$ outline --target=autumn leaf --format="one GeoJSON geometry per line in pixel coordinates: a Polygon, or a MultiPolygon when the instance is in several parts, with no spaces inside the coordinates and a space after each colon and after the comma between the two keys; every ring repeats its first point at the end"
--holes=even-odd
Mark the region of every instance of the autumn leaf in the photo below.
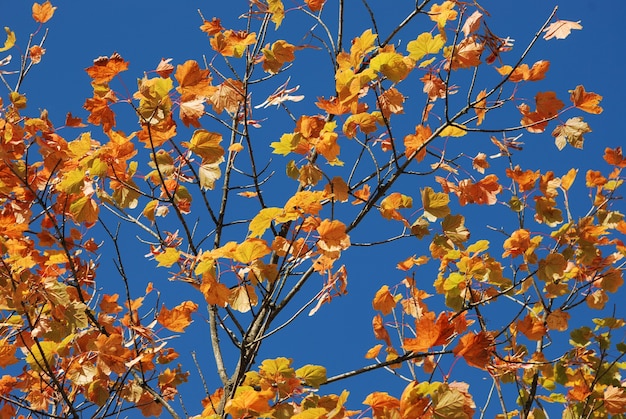
{"type": "Polygon", "coordinates": [[[382,216],[387,219],[404,220],[404,218],[398,211],[399,209],[408,208],[412,208],[412,198],[403,194],[395,192],[391,194],[387,197],[382,200],[380,204],[380,211],[382,216]]]}
{"type": "Polygon", "coordinates": [[[396,301],[392,294],[389,292],[389,288],[387,285],[383,285],[377,292],[372,302],[372,305],[375,310],[381,311],[383,315],[387,315],[391,313],[396,304],[396,301]]]}
{"type": "Polygon", "coordinates": [[[314,388],[318,388],[327,381],[326,369],[322,366],[310,365],[305,365],[295,371],[295,375],[299,378],[304,381],[306,385],[314,388]]]}
{"type": "Polygon", "coordinates": [[[474,36],[463,39],[460,43],[454,47],[448,47],[444,48],[444,55],[448,60],[445,67],[454,70],[476,67],[482,63],[480,59],[483,51],[484,51],[484,44],[478,41],[474,36]]]}
{"type": "Polygon", "coordinates": [[[526,192],[532,190],[535,186],[537,180],[540,176],[540,171],[534,171],[534,172],[530,170],[522,171],[518,164],[514,169],[507,168],[506,173],[507,177],[511,178],[518,186],[520,192],[526,192]]]}
{"type": "Polygon", "coordinates": [[[404,137],[405,155],[408,158],[414,155],[417,162],[422,161],[426,154],[426,147],[427,141],[431,139],[432,134],[431,130],[429,126],[417,125],[415,129],[415,134],[409,134],[404,137]]]}
{"type": "Polygon", "coordinates": [[[32,7],[32,16],[35,21],[41,23],[45,23],[51,19],[57,7],[53,7],[49,0],[42,4],[34,3],[32,7]]]}
{"type": "Polygon", "coordinates": [[[421,190],[422,201],[424,209],[424,216],[428,221],[433,222],[438,218],[443,218],[449,214],[450,214],[450,208],[448,207],[449,201],[449,196],[445,193],[435,193],[431,187],[427,187],[421,190]]]}
{"type": "Polygon", "coordinates": [[[428,14],[431,20],[437,23],[440,33],[445,37],[445,33],[443,30],[445,26],[447,21],[454,20],[457,18],[457,11],[453,9],[456,5],[454,1],[450,1],[446,0],[441,4],[433,4],[428,14]]]}
{"type": "Polygon", "coordinates": [[[155,71],[160,77],[164,78],[168,78],[174,70],[174,68],[172,64],[171,65],[172,58],[167,58],[169,59],[162,58],[155,70],[155,71]]]}
{"type": "Polygon", "coordinates": [[[609,164],[620,167],[626,167],[626,159],[623,154],[622,147],[617,147],[613,149],[607,147],[605,150],[605,153],[603,157],[605,161],[609,164]]]}
{"type": "Polygon", "coordinates": [[[382,317],[379,313],[373,318],[372,323],[375,338],[379,340],[384,340],[387,346],[391,346],[391,340],[389,334],[384,325],[382,317]]]}
{"type": "Polygon", "coordinates": [[[233,309],[239,312],[244,313],[249,312],[252,308],[258,304],[258,297],[254,287],[249,285],[243,285],[237,287],[231,291],[228,302],[229,306],[233,309]]]}
{"type": "Polygon", "coordinates": [[[277,74],[282,66],[286,63],[294,61],[295,57],[294,53],[296,49],[295,46],[283,40],[278,40],[269,48],[265,47],[262,51],[264,57],[262,65],[265,71],[272,74],[277,74]]]}
{"type": "Polygon", "coordinates": [[[626,392],[623,388],[610,385],[604,391],[603,398],[605,407],[608,413],[615,415],[626,413],[626,392]]]}
{"type": "Polygon", "coordinates": [[[456,356],[462,356],[469,365],[481,369],[486,370],[494,350],[493,345],[493,337],[487,332],[482,331],[478,333],[469,333],[461,337],[460,341],[453,351],[456,356]]]}
{"type": "Polygon", "coordinates": [[[409,57],[417,62],[429,54],[438,54],[445,44],[445,40],[442,35],[438,34],[433,37],[431,33],[425,32],[418,36],[415,40],[408,42],[406,49],[409,53],[409,57]]]}
{"type": "Polygon", "coordinates": [[[370,68],[383,74],[388,79],[395,83],[399,82],[407,77],[412,68],[412,64],[401,55],[393,51],[387,51],[377,54],[370,62],[370,68]]]}
{"type": "Polygon", "coordinates": [[[258,238],[249,238],[239,245],[238,245],[233,257],[236,261],[247,264],[257,259],[262,258],[270,253],[271,249],[267,245],[266,241],[258,238]]]}
{"type": "Polygon", "coordinates": [[[327,0],[304,0],[307,5],[312,12],[317,12],[321,10],[326,1],[327,0]]]}
{"type": "Polygon", "coordinates": [[[5,40],[4,45],[0,48],[0,52],[3,52],[8,50],[13,47],[16,41],[16,37],[14,32],[9,29],[11,28],[7,27],[3,27],[7,35],[7,39],[5,40]]]}
{"type": "Polygon", "coordinates": [[[272,15],[270,19],[275,25],[275,29],[278,29],[281,24],[283,20],[285,15],[284,6],[281,0],[268,0],[269,11],[272,15]]]}
{"type": "Polygon", "coordinates": [[[190,149],[193,152],[202,158],[204,163],[214,163],[220,160],[224,155],[224,150],[220,144],[222,140],[221,134],[207,131],[203,129],[200,129],[193,132],[190,142],[182,144],[190,149]]]}
{"type": "Polygon", "coordinates": [[[582,25],[580,25],[580,21],[575,22],[571,21],[563,20],[558,20],[548,26],[543,32],[545,32],[544,37],[545,40],[549,40],[554,38],[559,39],[565,39],[570,34],[571,30],[578,30],[582,29],[582,25]]]}
{"type": "Polygon", "coordinates": [[[250,415],[256,416],[265,414],[270,411],[269,401],[273,396],[272,391],[257,391],[253,388],[248,386],[238,386],[234,398],[230,399],[226,404],[224,411],[236,418],[246,417],[250,415]]]}
{"type": "Polygon", "coordinates": [[[557,126],[552,132],[552,136],[555,137],[555,143],[558,149],[562,150],[568,142],[572,146],[576,148],[582,149],[584,141],[583,134],[591,132],[591,129],[587,123],[580,117],[574,117],[568,119],[565,124],[557,126]]]}
{"type": "Polygon", "coordinates": [[[559,309],[552,312],[547,316],[546,320],[546,324],[548,329],[562,331],[567,331],[568,327],[568,321],[570,317],[569,313],[564,312],[559,309]]]}
{"type": "Polygon", "coordinates": [[[490,166],[487,160],[486,161],[487,155],[484,153],[478,153],[472,160],[472,167],[478,172],[482,174],[484,174],[485,170],[486,169],[490,167],[490,166]]]}
{"type": "Polygon", "coordinates": [[[207,98],[212,96],[217,91],[217,87],[211,85],[212,78],[208,69],[201,69],[198,63],[194,60],[188,60],[183,64],[176,67],[175,77],[179,85],[177,90],[181,95],[181,101],[185,102],[190,99],[203,98],[207,98]]]}
{"type": "Polygon", "coordinates": [[[170,267],[174,264],[178,262],[181,254],[177,249],[172,247],[168,247],[164,251],[160,253],[155,256],[155,260],[159,262],[158,267],[170,267]]]}
{"type": "Polygon", "coordinates": [[[157,321],[166,328],[174,332],[184,332],[185,328],[191,324],[191,314],[197,311],[198,305],[190,301],[185,301],[171,310],[169,310],[163,305],[157,317],[157,321]]]}
{"type": "Polygon", "coordinates": [[[527,64],[521,64],[514,69],[511,66],[507,65],[495,69],[503,76],[509,76],[509,81],[516,83],[520,81],[536,81],[544,79],[550,65],[549,61],[542,60],[534,63],[530,69],[527,64]]]}
{"type": "Polygon", "coordinates": [[[588,113],[595,114],[599,114],[603,112],[603,108],[599,106],[599,102],[602,100],[602,96],[592,92],[586,92],[583,86],[579,85],[574,90],[570,90],[570,98],[573,103],[577,108],[582,110],[588,113]]]}
{"type": "Polygon", "coordinates": [[[533,315],[527,314],[522,320],[517,322],[516,326],[518,331],[522,333],[529,339],[534,341],[538,341],[544,338],[547,332],[547,329],[545,325],[543,320],[533,315]]]}
{"type": "Polygon", "coordinates": [[[374,413],[374,417],[382,418],[385,417],[394,417],[392,412],[398,410],[400,406],[400,401],[396,398],[392,396],[385,392],[376,392],[369,394],[362,403],[371,407],[374,413]]]}
{"type": "Polygon", "coordinates": [[[471,34],[475,32],[479,29],[481,21],[483,14],[476,9],[466,20],[461,30],[466,38],[471,34]]]}
{"type": "Polygon", "coordinates": [[[9,342],[5,337],[0,340],[0,367],[5,368],[10,365],[11,365],[16,363],[20,361],[15,357],[15,353],[17,349],[17,346],[9,342]]]}
{"type": "Polygon", "coordinates": [[[350,245],[350,239],[346,232],[346,225],[338,220],[323,220],[316,229],[319,235],[319,239],[317,242],[317,247],[326,254],[334,254],[337,252],[347,249],[350,245]]]}
{"type": "Polygon", "coordinates": [[[106,83],[110,81],[121,72],[127,70],[129,63],[123,60],[123,59],[117,52],[108,57],[103,56],[95,59],[92,66],[86,69],[87,74],[93,79],[94,83],[106,83]]]}

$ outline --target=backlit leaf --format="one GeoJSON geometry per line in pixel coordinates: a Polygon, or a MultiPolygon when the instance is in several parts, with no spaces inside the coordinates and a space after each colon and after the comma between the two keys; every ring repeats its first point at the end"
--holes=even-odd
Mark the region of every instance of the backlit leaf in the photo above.
{"type": "Polygon", "coordinates": [[[310,365],[305,365],[295,371],[296,376],[305,382],[305,384],[311,387],[316,388],[325,383],[327,379],[326,373],[326,369],[322,366],[310,365]]]}
{"type": "Polygon", "coordinates": [[[35,21],[41,23],[45,23],[51,19],[57,7],[53,7],[50,1],[46,1],[42,4],[34,3],[32,7],[32,16],[35,21]]]}
{"type": "Polygon", "coordinates": [[[420,60],[425,56],[429,54],[438,54],[445,43],[445,39],[439,34],[433,37],[431,33],[425,32],[418,36],[415,40],[409,42],[406,48],[409,53],[409,57],[416,61],[420,60]]]}
{"type": "Polygon", "coordinates": [[[578,85],[575,90],[570,90],[570,98],[576,107],[588,113],[595,114],[599,114],[603,112],[603,108],[599,106],[600,101],[602,100],[602,96],[592,92],[586,92],[582,85],[578,85]]]}
{"type": "Polygon", "coordinates": [[[179,261],[180,253],[177,249],[172,247],[168,247],[165,251],[160,253],[155,256],[155,260],[159,262],[158,267],[170,267],[174,264],[179,261]]]}
{"type": "Polygon", "coordinates": [[[169,311],[164,304],[157,317],[157,321],[166,328],[174,332],[184,332],[185,328],[191,324],[191,314],[197,311],[198,305],[190,301],[185,301],[169,311]]]}
{"type": "Polygon", "coordinates": [[[13,47],[16,41],[16,37],[14,32],[9,29],[11,28],[7,27],[3,27],[7,35],[7,39],[5,40],[4,45],[0,48],[0,52],[3,52],[8,50],[13,47]]]}
{"type": "Polygon", "coordinates": [[[575,22],[571,21],[563,20],[558,20],[548,26],[544,31],[545,33],[543,39],[548,40],[555,38],[558,39],[564,39],[570,34],[571,30],[578,30],[582,29],[582,25],[580,25],[580,21],[575,22]]]}

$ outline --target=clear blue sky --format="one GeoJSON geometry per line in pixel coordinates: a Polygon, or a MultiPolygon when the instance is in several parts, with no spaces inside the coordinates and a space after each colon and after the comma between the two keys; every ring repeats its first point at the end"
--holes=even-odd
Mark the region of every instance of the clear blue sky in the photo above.
{"type": "MultiPolygon", "coordinates": [[[[62,125],[67,112],[87,118],[82,106],[91,93],[90,81],[84,70],[97,57],[118,51],[131,65],[122,77],[131,94],[143,72],[154,69],[161,58],[172,58],[174,66],[192,58],[202,63],[203,55],[213,56],[206,34],[200,31],[199,8],[206,18],[220,17],[224,26],[240,28],[244,24],[236,19],[245,8],[246,1],[167,1],[123,0],[70,2],[58,0],[52,3],[59,8],[48,25],[49,32],[45,45],[47,51],[41,63],[33,68],[21,90],[28,97],[30,113],[46,108],[56,125],[62,125]]],[[[568,148],[559,153],[550,134],[553,125],[544,135],[524,134],[525,151],[517,162],[530,169],[551,167],[559,176],[572,167],[581,167],[580,178],[585,170],[601,163],[602,149],[623,144],[624,100],[626,89],[624,81],[624,42],[618,38],[626,11],[626,1],[599,2],[590,0],[533,0],[529,1],[487,0],[479,3],[491,13],[490,27],[497,35],[514,38],[516,47],[508,56],[510,65],[556,6],[561,3],[557,17],[582,23],[583,31],[574,31],[567,40],[539,41],[526,62],[530,64],[541,59],[552,61],[546,80],[537,83],[528,90],[531,99],[535,91],[553,90],[567,103],[568,91],[579,84],[603,96],[604,113],[598,116],[584,115],[594,131],[586,137],[585,151],[568,148]]],[[[363,354],[376,343],[371,332],[371,298],[382,283],[395,284],[403,277],[394,267],[400,258],[427,252],[423,244],[404,243],[377,249],[357,248],[348,252],[343,261],[349,268],[350,295],[323,307],[314,317],[303,317],[264,347],[260,358],[283,356],[292,357],[296,366],[312,363],[325,365],[331,375],[366,365],[363,354]]],[[[327,60],[321,59],[299,67],[299,74],[293,74],[291,85],[300,83],[307,99],[292,108],[297,112],[316,112],[310,103],[315,96],[331,96],[334,90],[332,85],[318,86],[332,79],[327,60]]],[[[140,293],[148,280],[163,292],[163,300],[172,305],[186,295],[166,281],[167,273],[164,269],[154,271],[142,256],[147,250],[135,248],[135,260],[129,263],[135,293],[140,293]]],[[[405,383],[382,370],[370,375],[342,382],[323,391],[339,391],[343,386],[351,390],[351,407],[358,408],[365,395],[374,390],[386,391],[398,396],[405,383]]],[[[18,45],[24,47],[29,33],[38,27],[30,16],[31,2],[13,1],[3,4],[0,15],[0,27],[8,26],[16,32],[18,45]]],[[[410,8],[414,2],[406,0],[371,1],[383,36],[405,15],[394,11],[410,8]]],[[[194,350],[199,354],[209,347],[208,330],[201,320],[207,311],[201,309],[202,316],[196,315],[193,336],[173,343],[184,354],[194,350]]],[[[273,122],[279,112],[272,108],[257,112],[258,118],[268,118],[259,137],[270,143],[293,128],[273,122]]],[[[369,21],[359,1],[349,1],[358,11],[346,15],[348,38],[368,28],[369,21]]],[[[192,371],[191,384],[181,388],[189,410],[194,413],[199,407],[192,394],[203,396],[192,363],[184,365],[192,371]]],[[[110,261],[105,254],[101,260],[100,287],[120,283],[110,261]]],[[[428,21],[424,27],[413,27],[398,36],[404,44],[433,27],[428,21]]],[[[291,32],[302,33],[297,24],[291,24],[289,14],[275,38],[289,37],[291,32]]],[[[371,223],[371,230],[382,236],[397,226],[378,219],[371,223]]],[[[138,128],[133,117],[119,120],[119,129],[129,132],[138,128]]],[[[269,83],[266,94],[285,81],[286,75],[269,83]]],[[[212,359],[200,359],[207,371],[213,367],[212,359]]],[[[15,61],[18,53],[14,50],[0,54],[0,59],[12,52],[15,61]]],[[[95,137],[104,137],[96,126],[92,128],[95,137]]],[[[486,219],[478,217],[471,222],[479,226],[486,219]]],[[[356,232],[353,241],[368,240],[356,232]]],[[[208,384],[212,391],[218,385],[216,379],[208,384]]],[[[421,85],[412,89],[415,95],[421,94],[421,85]]],[[[260,93],[254,103],[260,103],[266,98],[260,93]]],[[[623,306],[618,306],[618,316],[625,314],[623,306]]],[[[475,141],[489,142],[484,134],[475,141]]],[[[433,279],[426,277],[423,281],[430,284],[433,279]]],[[[72,139],[77,131],[67,134],[72,139]]],[[[417,186],[413,198],[419,196],[417,186]]],[[[287,39],[296,44],[299,39],[287,39]]],[[[477,406],[484,401],[476,399],[477,406]]]]}

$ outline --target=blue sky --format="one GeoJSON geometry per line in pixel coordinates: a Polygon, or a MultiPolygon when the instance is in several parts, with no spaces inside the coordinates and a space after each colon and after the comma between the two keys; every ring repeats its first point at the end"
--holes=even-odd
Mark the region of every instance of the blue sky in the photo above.
{"type": "MultiPolygon", "coordinates": [[[[206,34],[197,29],[202,22],[197,9],[207,18],[220,17],[225,27],[241,28],[244,23],[236,19],[245,9],[245,1],[178,1],[111,0],[106,2],[53,2],[59,8],[47,26],[46,53],[41,63],[32,69],[21,90],[28,98],[30,112],[46,108],[56,125],[62,125],[67,112],[87,118],[82,106],[91,93],[90,81],[84,70],[97,57],[118,52],[130,63],[129,71],[122,74],[123,83],[116,86],[132,93],[143,72],[153,70],[162,58],[171,58],[174,65],[192,59],[202,62],[204,54],[210,59],[213,55],[206,34]]],[[[579,167],[581,177],[585,170],[602,164],[602,150],[623,144],[624,98],[626,94],[623,65],[624,45],[617,37],[626,15],[626,2],[599,2],[587,0],[563,0],[557,14],[560,19],[581,21],[583,31],[575,31],[565,40],[539,41],[526,60],[529,65],[542,58],[552,63],[545,80],[522,88],[519,97],[531,100],[536,91],[554,90],[562,100],[567,101],[569,91],[581,83],[588,90],[602,95],[604,112],[598,116],[584,115],[594,132],[587,134],[584,152],[568,147],[559,153],[550,134],[552,127],[542,134],[523,134],[524,151],[516,161],[526,169],[552,168],[559,176],[572,167],[579,167]]],[[[376,343],[371,332],[371,299],[381,284],[397,284],[403,277],[395,267],[400,258],[427,252],[423,244],[403,241],[395,245],[375,249],[360,247],[349,250],[343,260],[349,270],[350,294],[322,308],[314,317],[304,316],[269,342],[259,358],[285,356],[293,358],[296,366],[312,363],[325,365],[331,375],[366,365],[363,353],[376,343]]],[[[505,56],[505,64],[512,64],[558,2],[551,0],[512,1],[488,0],[479,3],[492,14],[488,24],[495,34],[515,39],[515,49],[505,56]]],[[[301,57],[315,57],[298,64],[290,85],[300,84],[305,100],[290,107],[296,113],[317,112],[312,105],[314,96],[332,96],[334,89],[329,64],[322,54],[304,51],[301,57]]],[[[166,269],[152,270],[152,264],[143,258],[144,248],[128,248],[128,265],[135,293],[140,293],[149,280],[162,292],[162,301],[173,303],[184,298],[199,297],[168,282],[166,269]]],[[[371,390],[387,391],[398,396],[405,383],[383,370],[370,375],[342,382],[324,391],[351,390],[352,407],[356,408],[371,390]]],[[[38,27],[30,16],[30,2],[10,2],[2,7],[0,26],[7,26],[16,32],[18,45],[24,47],[29,33],[38,27]]],[[[378,20],[381,38],[401,20],[414,3],[408,0],[372,1],[371,6],[378,20]]],[[[269,108],[254,114],[266,121],[258,135],[259,141],[276,141],[281,134],[292,130],[289,119],[277,109],[269,108]]],[[[189,362],[188,352],[194,350],[200,355],[208,346],[208,332],[202,319],[206,311],[196,317],[193,335],[173,343],[189,362]]],[[[346,15],[346,38],[358,35],[369,26],[369,20],[360,2],[347,2],[356,8],[346,15]]],[[[367,241],[370,233],[379,238],[391,235],[399,226],[373,216],[366,232],[354,232],[352,242],[367,241]]],[[[498,227],[507,221],[498,219],[500,212],[492,208],[479,208],[467,222],[478,229],[488,222],[498,227]]],[[[182,389],[188,409],[195,411],[202,393],[192,363],[184,366],[192,370],[191,384],[182,389]]],[[[290,13],[272,40],[299,34],[289,42],[297,43],[304,32],[301,17],[292,21],[290,13]]],[[[100,279],[104,288],[120,286],[109,257],[101,257],[100,279]]],[[[422,32],[432,30],[431,22],[420,19],[420,24],[408,28],[397,36],[404,45],[422,32]]],[[[254,104],[261,103],[267,94],[287,80],[284,74],[252,94],[254,104]]],[[[127,132],[137,129],[135,117],[120,118],[118,128],[127,132]]],[[[476,135],[474,141],[489,154],[494,152],[486,135],[476,135]]],[[[514,108],[512,113],[503,115],[505,122],[519,122],[519,115],[514,108]]],[[[283,198],[277,185],[276,192],[269,195],[278,206],[283,198]]],[[[580,208],[586,208],[588,200],[583,190],[579,190],[580,208]]],[[[314,280],[306,292],[315,293],[322,283],[314,280]]],[[[210,359],[201,358],[200,362],[209,372],[213,365],[210,359]]],[[[421,85],[406,89],[417,97],[421,93],[421,85]]],[[[407,114],[400,120],[408,126],[415,124],[407,114]]],[[[273,156],[278,169],[288,160],[273,156]]],[[[104,137],[98,127],[91,127],[94,137],[104,137]]],[[[239,209],[248,204],[242,199],[234,205],[239,209]]],[[[617,306],[617,317],[625,315],[623,307],[617,306]]],[[[80,131],[68,131],[68,141],[80,131]]],[[[216,380],[208,384],[212,391],[218,385],[216,380]]],[[[414,186],[414,198],[419,196],[419,186],[414,186]]],[[[430,284],[429,272],[425,272],[424,282],[430,284]]],[[[10,51],[15,61],[18,54],[15,49],[10,51]]]]}

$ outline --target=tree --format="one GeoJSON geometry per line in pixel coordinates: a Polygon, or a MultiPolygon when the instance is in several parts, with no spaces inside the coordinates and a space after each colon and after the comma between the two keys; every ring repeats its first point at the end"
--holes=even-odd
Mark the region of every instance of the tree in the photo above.
{"type": "Polygon", "coordinates": [[[38,26],[23,46],[9,27],[2,51],[18,51],[19,61],[4,56],[0,76],[8,91],[0,109],[0,220],[2,336],[0,342],[1,417],[111,417],[137,409],[145,416],[214,418],[287,417],[468,418],[479,412],[503,418],[538,418],[563,409],[563,418],[620,416],[626,413],[626,393],[619,373],[625,366],[624,323],[609,300],[623,285],[626,221],[617,208],[626,160],[620,147],[605,148],[604,165],[580,174],[576,167],[556,174],[551,167],[532,169],[535,156],[524,154],[520,133],[554,136],[554,154],[566,147],[580,148],[591,129],[584,118],[602,113],[601,96],[579,85],[566,92],[537,90],[533,83],[545,79],[550,61],[527,62],[528,53],[539,42],[557,43],[582,25],[556,17],[556,8],[523,47],[491,31],[487,11],[476,3],[426,0],[392,11],[394,26],[380,24],[379,10],[365,2],[359,5],[369,20],[352,23],[353,2],[314,0],[295,2],[252,0],[233,3],[233,13],[243,19],[226,28],[218,17],[199,15],[212,52],[203,60],[163,60],[151,69],[134,69],[120,53],[98,58],[86,70],[93,88],[82,117],[68,112],[64,122],[51,121],[48,112],[29,109],[23,83],[49,53],[43,46],[56,9],[49,1],[33,5],[32,16],[38,26]],[[295,354],[260,360],[263,346],[278,341],[308,313],[312,321],[328,305],[343,305],[351,266],[364,263],[361,251],[392,248],[397,270],[384,273],[386,281],[372,297],[374,346],[363,347],[363,367],[329,376],[324,366],[300,363],[295,354]],[[352,386],[350,379],[384,368],[407,382],[401,394],[389,394],[372,383],[365,401],[348,399],[348,391],[327,394],[330,383],[352,386]],[[191,374],[205,384],[202,405],[185,397],[191,374]],[[150,276],[135,268],[140,253],[147,254],[150,276]],[[136,89],[128,89],[126,71],[140,74],[136,89]],[[491,380],[487,388],[470,384],[476,373],[491,380]],[[312,81],[299,76],[312,64],[320,74],[312,81]],[[207,336],[201,345],[186,346],[194,334],[207,336]],[[193,363],[178,363],[179,356],[193,351],[193,363]],[[210,356],[216,368],[205,368],[210,356]]]}

